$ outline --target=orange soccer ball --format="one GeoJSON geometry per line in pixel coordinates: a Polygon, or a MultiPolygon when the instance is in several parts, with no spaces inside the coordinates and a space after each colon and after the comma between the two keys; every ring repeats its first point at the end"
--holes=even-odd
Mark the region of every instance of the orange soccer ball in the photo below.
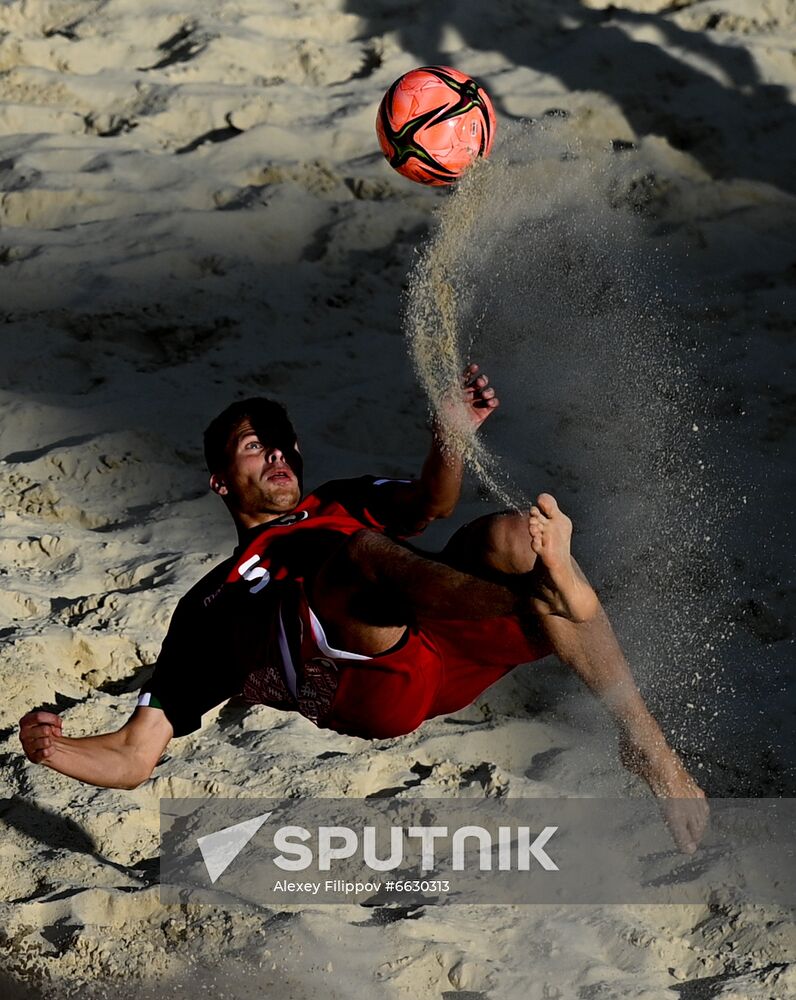
{"type": "Polygon", "coordinates": [[[457,180],[477,156],[489,156],[496,127],[494,109],[486,92],[476,81],[457,70],[446,66],[426,66],[408,72],[395,81],[384,95],[377,114],[376,129],[381,149],[392,167],[411,180],[428,185],[448,185],[457,180]]]}

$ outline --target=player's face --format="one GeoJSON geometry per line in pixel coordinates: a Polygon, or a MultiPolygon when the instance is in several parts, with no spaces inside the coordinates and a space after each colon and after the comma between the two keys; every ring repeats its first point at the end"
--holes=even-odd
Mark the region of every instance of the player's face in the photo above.
{"type": "Polygon", "coordinates": [[[249,420],[243,420],[231,435],[227,447],[228,462],[223,474],[214,474],[211,478],[211,488],[224,498],[232,510],[246,526],[264,522],[292,510],[299,503],[301,492],[298,477],[288,462],[291,446],[298,451],[296,442],[284,442],[282,447],[269,442],[266,435],[256,431],[249,420]]]}

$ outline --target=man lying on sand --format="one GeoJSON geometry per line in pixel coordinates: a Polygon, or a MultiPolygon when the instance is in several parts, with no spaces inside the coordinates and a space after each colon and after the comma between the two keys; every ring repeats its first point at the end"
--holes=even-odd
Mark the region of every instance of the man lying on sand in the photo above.
{"type": "MultiPolygon", "coordinates": [[[[622,763],[644,779],[657,797],[678,847],[692,854],[704,831],[708,810],[704,795],[669,745],[643,700],[596,595],[570,553],[571,523],[550,494],[541,494],[529,513],[488,514],[461,528],[438,556],[417,552],[399,539],[422,532],[432,520],[451,515],[459,499],[463,470],[458,450],[446,446],[447,420],[438,423],[419,480],[411,481],[366,477],[329,482],[302,498],[302,462],[296,434],[283,407],[263,398],[234,403],[209,424],[204,440],[211,489],[223,499],[238,529],[239,543],[232,555],[208,574],[179,601],[150,681],[145,682],[133,715],[118,731],[80,738],[64,737],[58,715],[34,710],[20,719],[20,739],[29,759],[86,782],[105,787],[135,788],[149,778],[170,739],[200,729],[202,714],[233,696],[302,714],[320,727],[367,739],[387,739],[411,732],[427,719],[462,709],[515,666],[553,653],[603,699],[619,727],[622,763]]],[[[473,434],[498,405],[498,397],[476,364],[469,364],[449,406],[457,431],[473,434]]]]}

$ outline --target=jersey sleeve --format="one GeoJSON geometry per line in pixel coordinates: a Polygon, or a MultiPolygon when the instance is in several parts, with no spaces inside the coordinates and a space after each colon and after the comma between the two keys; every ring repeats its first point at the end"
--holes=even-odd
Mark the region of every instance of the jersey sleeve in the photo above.
{"type": "Polygon", "coordinates": [[[153,675],[140,688],[137,705],[162,709],[172,726],[174,737],[185,736],[201,728],[203,714],[237,693],[234,672],[225,669],[218,641],[202,624],[201,619],[192,611],[191,604],[183,599],[176,608],[156,662],[153,675]]]}

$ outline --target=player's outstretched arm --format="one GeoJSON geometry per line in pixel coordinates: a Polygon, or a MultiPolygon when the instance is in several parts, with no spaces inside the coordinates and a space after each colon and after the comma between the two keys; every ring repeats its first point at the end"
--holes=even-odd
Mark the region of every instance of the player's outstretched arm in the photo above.
{"type": "Polygon", "coordinates": [[[460,497],[463,475],[462,447],[468,436],[475,434],[480,426],[499,405],[499,400],[486,375],[481,373],[477,364],[469,363],[462,374],[460,384],[454,387],[435,418],[432,428],[432,442],[419,479],[393,495],[395,520],[407,526],[406,534],[418,534],[433,520],[450,516],[454,512],[460,497]]]}
{"type": "Polygon", "coordinates": [[[72,738],[63,736],[60,716],[50,712],[36,710],[26,714],[20,721],[20,740],[26,755],[33,763],[45,765],[63,774],[97,786],[133,789],[148,778],[173,734],[173,728],[162,710],[139,706],[128,721],[118,731],[91,736],[72,738]]]}

